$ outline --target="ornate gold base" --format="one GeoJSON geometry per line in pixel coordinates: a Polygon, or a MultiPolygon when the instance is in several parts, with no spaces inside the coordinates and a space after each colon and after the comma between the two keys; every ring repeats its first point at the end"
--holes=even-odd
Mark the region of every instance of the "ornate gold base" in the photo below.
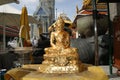
{"type": "Polygon", "coordinates": [[[77,48],[73,48],[61,49],[56,49],[49,47],[51,48],[45,48],[44,61],[42,63],[41,65],[40,63],[39,72],[44,73],[76,73],[81,72],[78,70],[82,68],[78,66],[82,64],[80,60],[79,62],[78,51],[77,53],[77,48]]]}
{"type": "Polygon", "coordinates": [[[83,65],[83,68],[87,68],[88,69],[84,71],[79,73],[41,73],[38,71],[34,71],[31,69],[38,69],[39,65],[24,65],[26,66],[22,66],[24,67],[20,69],[21,68],[15,69],[17,68],[9,70],[6,74],[5,76],[5,80],[10,80],[8,79],[12,78],[16,80],[108,80],[108,77],[105,73],[101,67],[97,66],[83,65]],[[20,73],[21,71],[21,75],[20,73]]]}
{"type": "Polygon", "coordinates": [[[79,71],[79,67],[77,65],[69,66],[59,66],[49,65],[51,66],[45,65],[41,65],[40,64],[39,69],[38,71],[44,73],[78,73],[79,71]]]}

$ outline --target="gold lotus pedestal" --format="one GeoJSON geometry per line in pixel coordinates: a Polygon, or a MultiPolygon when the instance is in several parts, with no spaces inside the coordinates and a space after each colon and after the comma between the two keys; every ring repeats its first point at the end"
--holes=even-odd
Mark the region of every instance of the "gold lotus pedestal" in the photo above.
{"type": "Polygon", "coordinates": [[[49,47],[51,48],[45,48],[45,53],[47,54],[44,54],[44,60],[40,66],[39,68],[39,72],[46,73],[75,73],[80,71],[79,66],[79,65],[81,62],[80,63],[79,58],[77,52],[77,48],[73,48],[61,49],[56,49],[49,47]]]}

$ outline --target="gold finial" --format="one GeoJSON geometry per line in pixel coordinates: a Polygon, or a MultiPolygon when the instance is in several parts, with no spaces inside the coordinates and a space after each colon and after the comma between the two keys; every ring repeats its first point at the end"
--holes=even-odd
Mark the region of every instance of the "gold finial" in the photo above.
{"type": "Polygon", "coordinates": [[[78,14],[79,11],[78,6],[77,4],[76,6],[76,13],[78,14]]]}

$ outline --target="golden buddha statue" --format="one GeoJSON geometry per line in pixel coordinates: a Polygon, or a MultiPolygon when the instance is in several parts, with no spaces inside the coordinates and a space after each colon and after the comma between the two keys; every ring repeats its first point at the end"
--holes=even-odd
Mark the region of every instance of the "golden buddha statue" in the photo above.
{"type": "Polygon", "coordinates": [[[66,31],[62,30],[64,29],[64,20],[63,22],[62,18],[59,18],[56,23],[55,30],[55,31],[51,33],[50,42],[50,43],[53,49],[54,47],[55,49],[62,48],[68,48],[70,46],[69,41],[70,41],[69,36],[69,35],[66,31]]]}
{"type": "Polygon", "coordinates": [[[57,21],[56,22],[56,26],[54,26],[55,30],[56,31],[51,32],[50,39],[50,41],[51,47],[45,48],[44,61],[43,60],[42,65],[44,65],[44,68],[46,64],[46,68],[43,70],[44,69],[40,70],[41,72],[50,73],[70,73],[79,72],[79,63],[80,65],[79,57],[77,52],[77,48],[71,48],[70,45],[70,37],[68,32],[64,31],[64,22],[62,18],[63,17],[59,17],[57,21]]]}

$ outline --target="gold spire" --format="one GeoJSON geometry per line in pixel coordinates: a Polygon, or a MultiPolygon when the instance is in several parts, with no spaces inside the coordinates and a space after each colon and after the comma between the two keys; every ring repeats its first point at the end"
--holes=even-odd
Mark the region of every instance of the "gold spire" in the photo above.
{"type": "Polygon", "coordinates": [[[76,12],[78,15],[79,10],[78,5],[76,5],[76,12]]]}
{"type": "Polygon", "coordinates": [[[62,16],[59,16],[57,22],[59,21],[60,23],[64,24],[64,20],[63,20],[62,16]]]}

